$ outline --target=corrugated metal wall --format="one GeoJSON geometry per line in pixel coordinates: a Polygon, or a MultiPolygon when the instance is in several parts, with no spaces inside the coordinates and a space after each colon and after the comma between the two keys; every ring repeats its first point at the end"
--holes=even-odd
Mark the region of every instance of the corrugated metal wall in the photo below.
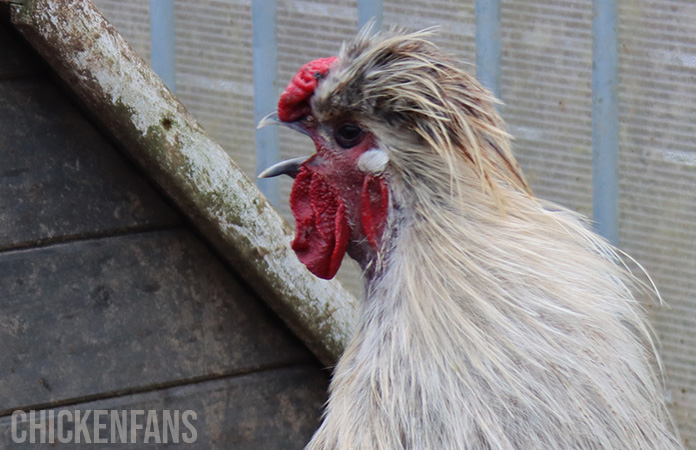
{"type": "MultiPolygon", "coordinates": [[[[658,333],[675,417],[690,448],[696,448],[696,4],[693,0],[619,0],[620,76],[620,246],[647,268],[670,307],[650,309],[658,333]]],[[[591,216],[591,82],[592,6],[590,0],[502,0],[501,29],[503,34],[502,81],[503,113],[516,140],[516,152],[536,194],[591,216]]],[[[176,62],[178,95],[212,135],[251,177],[255,172],[250,1],[176,2],[176,62]]],[[[341,41],[353,35],[357,28],[357,2],[278,0],[279,92],[303,62],[336,53],[341,41]]],[[[404,1],[384,0],[384,24],[416,29],[439,25],[438,44],[465,61],[475,61],[474,1],[404,1]]],[[[149,2],[145,0],[94,0],[145,59],[149,58],[149,2]]],[[[308,139],[281,129],[281,158],[310,153],[313,149],[308,139]]],[[[354,266],[340,273],[344,283],[357,292],[359,284],[354,266]]],[[[291,181],[283,180],[281,198],[287,198],[291,181]]],[[[282,212],[291,219],[286,205],[282,212]]]]}
{"type": "Polygon", "coordinates": [[[696,448],[696,4],[693,0],[671,1],[633,1],[619,2],[620,70],[619,86],[621,151],[620,156],[620,235],[622,248],[643,264],[656,282],[669,308],[656,308],[652,312],[661,343],[668,383],[674,403],[673,411],[684,438],[690,440],[690,448],[696,448]]]}

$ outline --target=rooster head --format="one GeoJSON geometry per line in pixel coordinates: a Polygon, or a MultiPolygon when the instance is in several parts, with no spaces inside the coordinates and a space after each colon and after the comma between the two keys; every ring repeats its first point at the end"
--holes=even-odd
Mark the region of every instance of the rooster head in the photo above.
{"type": "Polygon", "coordinates": [[[290,198],[291,209],[296,220],[296,235],[291,247],[310,271],[320,278],[329,279],[335,275],[350,244],[352,254],[359,260],[365,259],[365,254],[377,251],[386,220],[388,205],[388,190],[383,174],[387,162],[386,154],[377,148],[375,136],[350,114],[320,122],[312,111],[311,100],[319,83],[327,77],[332,65],[338,61],[336,57],[313,60],[299,70],[280,97],[277,112],[265,119],[282,123],[309,136],[314,142],[317,152],[310,157],[285,161],[266,170],[259,176],[268,177],[286,174],[295,178],[290,198]]]}
{"type": "MultiPolygon", "coordinates": [[[[279,163],[261,173],[260,178],[286,174],[295,178],[290,197],[290,205],[296,221],[296,234],[291,246],[301,261],[319,278],[330,279],[336,274],[346,252],[364,267],[384,248],[383,235],[392,209],[409,196],[400,192],[396,202],[394,196],[394,182],[402,188],[419,190],[411,198],[435,198],[453,192],[451,182],[460,176],[454,173],[462,161],[471,169],[471,177],[480,179],[492,192],[499,182],[507,186],[526,186],[509,151],[507,136],[491,102],[495,100],[472,78],[459,69],[431,43],[422,38],[429,32],[407,34],[396,32],[373,37],[367,29],[341,49],[340,56],[314,60],[304,65],[295,75],[280,97],[277,110],[259,123],[259,127],[272,123],[282,124],[310,136],[317,151],[308,158],[297,158],[279,163]]],[[[413,210],[423,210],[416,205],[410,205],[413,210]]]]}

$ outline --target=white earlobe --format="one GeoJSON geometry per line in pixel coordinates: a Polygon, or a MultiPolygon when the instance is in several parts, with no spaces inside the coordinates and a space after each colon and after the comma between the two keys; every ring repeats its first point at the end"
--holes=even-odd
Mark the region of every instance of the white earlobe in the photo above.
{"type": "Polygon", "coordinates": [[[389,158],[385,151],[378,148],[374,148],[363,153],[358,159],[357,165],[360,170],[366,173],[377,175],[383,173],[389,160],[389,158]]]}

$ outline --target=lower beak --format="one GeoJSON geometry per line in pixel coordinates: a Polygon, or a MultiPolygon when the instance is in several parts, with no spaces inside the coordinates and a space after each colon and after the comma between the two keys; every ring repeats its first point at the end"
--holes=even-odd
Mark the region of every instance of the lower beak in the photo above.
{"type": "Polygon", "coordinates": [[[282,175],[287,175],[293,178],[295,178],[299,172],[300,165],[306,161],[310,157],[300,157],[280,162],[266,169],[259,174],[257,178],[270,178],[282,175]]]}
{"type": "MultiPolygon", "coordinates": [[[[306,161],[310,157],[300,157],[280,162],[262,171],[257,178],[270,178],[282,175],[286,175],[295,178],[299,172],[299,166],[306,161]]],[[[260,120],[256,128],[259,129],[269,125],[282,125],[306,135],[310,136],[307,130],[299,120],[292,122],[285,122],[279,119],[277,111],[274,111],[260,120]]]]}

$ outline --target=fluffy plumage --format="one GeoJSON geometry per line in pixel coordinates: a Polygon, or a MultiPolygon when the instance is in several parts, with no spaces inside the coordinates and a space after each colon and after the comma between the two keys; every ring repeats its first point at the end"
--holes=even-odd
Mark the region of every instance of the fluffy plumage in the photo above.
{"type": "Polygon", "coordinates": [[[534,198],[510,149],[510,139],[493,105],[496,99],[426,39],[429,32],[385,34],[372,38],[367,30],[344,47],[310,98],[311,124],[319,124],[316,140],[319,156],[310,165],[339,154],[322,131],[346,122],[357,123],[375,139],[356,170],[378,175],[388,190],[388,205],[383,232],[374,251],[366,245],[356,207],[346,200],[346,219],[352,229],[348,251],[363,265],[366,287],[360,328],[336,367],[324,420],[307,449],[676,449],[681,447],[666,409],[662,384],[654,368],[656,357],[645,316],[633,293],[638,285],[610,245],[590,231],[584,220],[572,212],[534,198]]]}

